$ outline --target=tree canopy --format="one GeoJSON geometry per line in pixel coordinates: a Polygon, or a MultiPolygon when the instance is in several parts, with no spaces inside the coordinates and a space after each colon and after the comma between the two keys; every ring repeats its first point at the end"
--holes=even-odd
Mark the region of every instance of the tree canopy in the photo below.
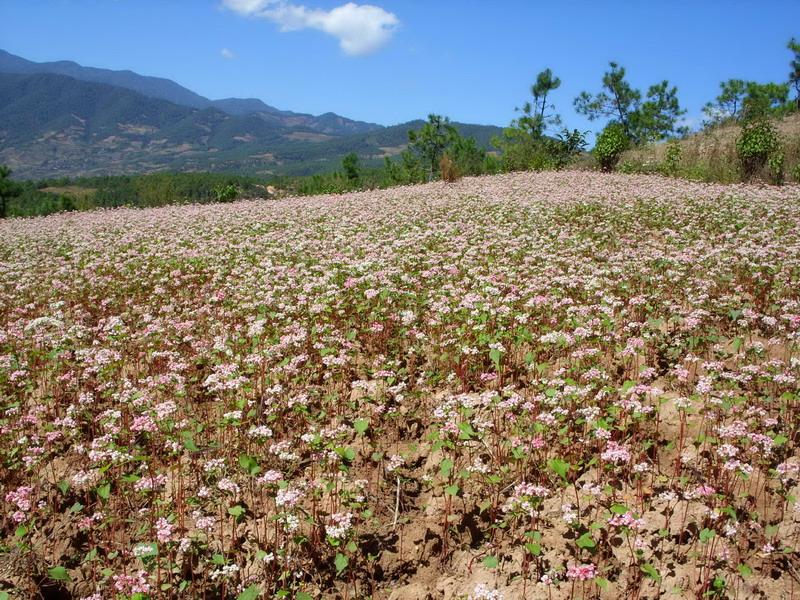
{"type": "Polygon", "coordinates": [[[620,124],[626,136],[636,144],[665,139],[685,132],[685,128],[679,125],[680,118],[686,111],[680,107],[677,95],[677,88],[665,80],[649,87],[644,99],[641,91],[635,88],[626,80],[626,69],[615,62],[609,62],[610,70],[603,74],[601,90],[595,94],[584,91],[573,101],[576,111],[587,116],[591,121],[607,118],[620,124]]]}

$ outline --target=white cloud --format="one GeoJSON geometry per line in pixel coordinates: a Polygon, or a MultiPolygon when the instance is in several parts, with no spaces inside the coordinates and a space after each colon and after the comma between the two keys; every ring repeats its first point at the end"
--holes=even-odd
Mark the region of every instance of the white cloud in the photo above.
{"type": "Polygon", "coordinates": [[[227,48],[223,48],[220,52],[221,56],[225,59],[230,60],[235,59],[237,56],[235,52],[227,48]]]}
{"type": "Polygon", "coordinates": [[[387,43],[400,23],[396,15],[376,6],[370,5],[360,5],[350,2],[327,11],[322,9],[312,9],[282,0],[222,0],[224,6],[242,15],[260,17],[271,21],[279,25],[282,32],[295,31],[308,28],[322,31],[338,39],[341,49],[347,54],[353,56],[362,56],[375,52],[387,43]]]}

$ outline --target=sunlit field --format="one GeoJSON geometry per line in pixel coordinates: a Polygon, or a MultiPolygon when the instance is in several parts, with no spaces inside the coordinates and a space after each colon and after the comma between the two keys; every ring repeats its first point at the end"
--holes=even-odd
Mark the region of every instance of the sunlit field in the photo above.
{"type": "Polygon", "coordinates": [[[13,598],[136,599],[153,598],[356,598],[512,600],[523,598],[800,598],[800,431],[800,188],[704,185],[659,177],[552,172],[503,175],[345,195],[140,210],[124,209],[0,222],[0,467],[2,515],[0,586],[13,598]]]}

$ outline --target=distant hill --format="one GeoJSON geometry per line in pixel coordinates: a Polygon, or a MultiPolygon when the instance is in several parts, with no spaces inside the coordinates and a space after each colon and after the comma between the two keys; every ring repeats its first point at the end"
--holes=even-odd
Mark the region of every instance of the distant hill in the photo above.
{"type": "Polygon", "coordinates": [[[44,73],[64,75],[79,80],[112,85],[136,91],[146,96],[165,100],[192,108],[207,108],[211,106],[211,101],[189,90],[170,80],[156,77],[143,76],[128,70],[118,71],[83,66],[71,61],[64,61],[37,63],[0,50],[0,72],[22,74],[39,74],[44,73]]]}
{"type": "Polygon", "coordinates": [[[218,100],[210,100],[168,79],[141,75],[128,70],[113,70],[82,66],[72,61],[62,61],[37,63],[12,54],[0,49],[0,73],[27,74],[54,74],[63,75],[82,81],[107,84],[131,90],[148,97],[160,99],[191,108],[216,108],[231,115],[241,116],[256,113],[260,113],[277,124],[288,126],[300,126],[326,134],[341,135],[363,132],[382,128],[378,124],[356,121],[330,113],[318,116],[281,110],[271,106],[258,99],[248,99],[230,98],[218,100]]]}
{"type": "MultiPolygon", "coordinates": [[[[276,114],[265,111],[247,112],[243,106],[260,107],[260,100],[225,100],[232,114],[214,106],[202,108],[188,106],[142,94],[128,88],[47,73],[13,74],[0,72],[0,163],[8,164],[18,178],[40,178],[66,176],[120,174],[167,170],[194,171],[200,170],[266,174],[308,174],[337,168],[343,155],[355,151],[368,163],[397,153],[407,144],[407,130],[421,126],[422,121],[364,131],[359,123],[331,113],[310,118],[295,113],[276,114]]],[[[500,127],[455,124],[466,135],[474,135],[484,146],[500,127]]]]}

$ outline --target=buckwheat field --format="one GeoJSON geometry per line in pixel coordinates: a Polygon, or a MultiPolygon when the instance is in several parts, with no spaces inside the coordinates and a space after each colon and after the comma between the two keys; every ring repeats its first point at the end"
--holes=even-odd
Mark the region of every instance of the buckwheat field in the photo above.
{"type": "Polygon", "coordinates": [[[139,599],[186,598],[389,599],[800,598],[800,415],[800,187],[719,186],[657,177],[552,172],[515,174],[344,195],[138,210],[124,209],[0,222],[0,589],[2,598],[139,599]]]}

